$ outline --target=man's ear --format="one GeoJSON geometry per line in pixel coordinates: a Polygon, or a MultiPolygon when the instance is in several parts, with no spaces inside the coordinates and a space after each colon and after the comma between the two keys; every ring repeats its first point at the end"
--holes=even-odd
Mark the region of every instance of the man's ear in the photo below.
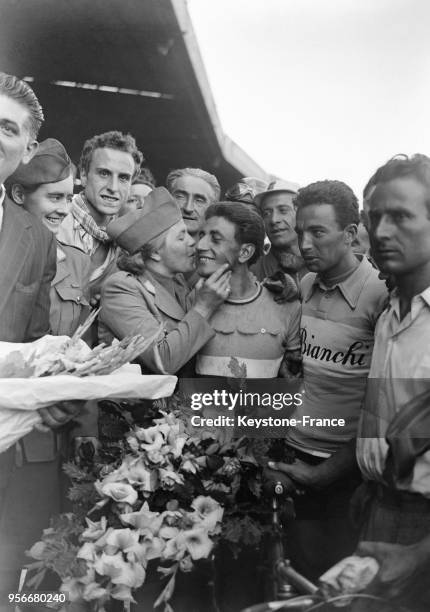
{"type": "Polygon", "coordinates": [[[153,251],[149,257],[149,259],[153,259],[152,260],[157,262],[161,261],[161,257],[158,251],[153,251]]]}
{"type": "Polygon", "coordinates": [[[358,226],[355,224],[348,224],[344,229],[345,243],[347,244],[351,244],[356,240],[358,231],[358,226]]]}
{"type": "Polygon", "coordinates": [[[84,187],[85,189],[87,182],[87,174],[86,170],[82,168],[81,170],[80,168],[80,172],[79,176],[82,187],[84,187]]]}
{"type": "Polygon", "coordinates": [[[14,184],[13,186],[12,184],[11,192],[10,190],[12,200],[17,204],[21,206],[24,204],[25,194],[23,187],[19,184],[14,184]]]}
{"type": "Polygon", "coordinates": [[[38,149],[39,145],[39,144],[36,140],[29,137],[29,140],[26,147],[25,152],[21,161],[21,163],[25,165],[29,163],[36,153],[38,149]]]}
{"type": "Polygon", "coordinates": [[[238,258],[239,263],[245,263],[251,259],[255,252],[255,245],[251,243],[245,243],[241,245],[238,258]]]}

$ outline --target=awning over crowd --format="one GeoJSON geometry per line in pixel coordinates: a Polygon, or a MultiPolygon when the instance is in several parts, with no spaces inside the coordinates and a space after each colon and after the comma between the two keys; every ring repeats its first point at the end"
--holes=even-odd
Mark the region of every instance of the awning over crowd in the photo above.
{"type": "Polygon", "coordinates": [[[191,166],[201,167],[217,175],[224,188],[244,175],[268,179],[268,174],[223,132],[186,5],[184,0],[51,0],[2,0],[0,26],[0,70],[28,79],[45,109],[46,121],[40,137],[56,137],[64,143],[73,159],[77,162],[84,139],[113,128],[133,133],[159,183],[163,184],[166,174],[173,168],[191,166]]]}

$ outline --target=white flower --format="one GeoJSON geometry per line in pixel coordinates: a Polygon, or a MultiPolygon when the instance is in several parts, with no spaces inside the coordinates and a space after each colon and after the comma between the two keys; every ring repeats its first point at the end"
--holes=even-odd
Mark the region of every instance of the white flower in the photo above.
{"type": "Polygon", "coordinates": [[[179,534],[179,529],[176,527],[165,525],[163,525],[160,529],[158,534],[160,538],[167,540],[174,538],[179,534]]]}
{"type": "Polygon", "coordinates": [[[96,481],[95,486],[99,493],[106,497],[110,497],[115,501],[132,505],[138,500],[138,494],[134,488],[129,484],[121,482],[104,482],[96,481]]]}
{"type": "Polygon", "coordinates": [[[213,542],[209,537],[207,531],[203,529],[198,528],[183,532],[177,537],[182,542],[193,560],[195,560],[208,557],[213,547],[213,542]]]}
{"type": "Polygon", "coordinates": [[[120,518],[122,522],[130,525],[135,528],[140,530],[149,529],[152,533],[156,534],[161,526],[163,521],[163,516],[156,512],[151,512],[146,501],[142,506],[139,511],[131,513],[121,514],[120,518]]]}
{"type": "Polygon", "coordinates": [[[105,601],[109,599],[110,593],[107,589],[102,587],[96,582],[92,582],[85,586],[83,593],[83,600],[88,601],[97,600],[99,603],[103,598],[105,601]]]}
{"type": "Polygon", "coordinates": [[[62,593],[66,593],[67,598],[69,602],[78,602],[83,600],[83,593],[84,587],[80,584],[76,578],[70,578],[63,579],[62,585],[61,583],[59,590],[62,593]]]}
{"type": "Polygon", "coordinates": [[[119,550],[126,551],[137,543],[139,539],[139,533],[128,528],[123,529],[116,529],[112,530],[106,539],[106,553],[111,554],[115,554],[119,550]]]}
{"type": "Polygon", "coordinates": [[[31,548],[27,553],[30,556],[34,559],[39,560],[39,561],[44,559],[44,553],[46,549],[46,543],[42,541],[37,541],[31,548]]]}
{"type": "Polygon", "coordinates": [[[220,532],[223,515],[224,510],[218,502],[210,497],[200,496],[195,499],[191,505],[195,510],[194,515],[190,515],[191,519],[197,526],[205,529],[212,535],[220,532]]]}
{"type": "Polygon", "coordinates": [[[82,547],[81,547],[77,553],[77,558],[86,560],[87,561],[91,562],[95,560],[96,556],[96,548],[94,544],[95,543],[85,542],[82,547]]]}
{"type": "Polygon", "coordinates": [[[136,603],[133,597],[131,592],[131,588],[122,584],[119,584],[114,587],[111,592],[111,597],[114,599],[126,602],[131,602],[136,603]]]}
{"type": "Polygon", "coordinates": [[[135,433],[137,437],[141,442],[140,447],[147,451],[153,450],[157,450],[161,449],[165,441],[161,431],[158,425],[148,428],[139,428],[135,433]]]}
{"type": "Polygon", "coordinates": [[[192,503],[191,505],[202,518],[210,514],[215,510],[221,508],[220,504],[210,496],[198,496],[192,503]]]}
{"type": "Polygon", "coordinates": [[[109,577],[113,584],[124,585],[133,588],[139,588],[143,583],[145,579],[145,571],[141,564],[126,562],[120,552],[114,555],[110,555],[103,553],[95,562],[94,567],[98,574],[109,577]]]}
{"type": "Polygon", "coordinates": [[[176,561],[182,559],[186,552],[186,548],[184,540],[178,536],[177,537],[166,541],[166,544],[163,553],[163,559],[176,561]]]}
{"type": "Polygon", "coordinates": [[[83,540],[93,541],[98,539],[105,533],[107,525],[107,520],[105,516],[102,516],[100,522],[94,522],[87,518],[85,519],[88,525],[87,529],[83,532],[81,536],[83,540]]]}
{"type": "Polygon", "coordinates": [[[184,480],[182,475],[177,473],[171,469],[170,470],[161,468],[159,470],[160,483],[162,488],[170,490],[170,489],[174,488],[175,484],[183,484],[184,480]]]}

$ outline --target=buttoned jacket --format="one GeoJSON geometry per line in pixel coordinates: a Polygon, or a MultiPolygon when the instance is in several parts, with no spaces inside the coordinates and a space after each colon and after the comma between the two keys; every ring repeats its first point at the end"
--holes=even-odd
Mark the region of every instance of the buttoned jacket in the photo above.
{"type": "Polygon", "coordinates": [[[136,276],[123,270],[110,276],[102,287],[99,337],[102,341],[110,334],[117,338],[121,339],[128,335],[141,334],[147,338],[157,335],[151,345],[139,358],[140,363],[149,371],[154,373],[176,373],[187,363],[214,334],[212,327],[191,305],[191,301],[187,295],[188,287],[180,277],[166,281],[166,285],[146,271],[142,275],[136,276]]]}
{"type": "Polygon", "coordinates": [[[3,221],[0,236],[0,341],[25,342],[35,340],[49,332],[50,292],[51,284],[56,272],[56,248],[54,236],[35,217],[16,205],[6,196],[3,204],[4,208],[3,221]]]}

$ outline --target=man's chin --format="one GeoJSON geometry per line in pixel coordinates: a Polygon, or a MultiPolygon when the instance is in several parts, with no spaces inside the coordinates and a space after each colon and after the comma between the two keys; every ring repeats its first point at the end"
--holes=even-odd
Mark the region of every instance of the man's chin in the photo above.
{"type": "Polygon", "coordinates": [[[122,207],[122,203],[120,202],[114,205],[108,205],[104,202],[98,202],[96,207],[97,212],[101,214],[106,216],[110,216],[117,215],[122,207]]]}
{"type": "Polygon", "coordinates": [[[294,238],[288,239],[284,237],[276,236],[272,236],[271,238],[270,234],[268,237],[270,241],[272,248],[280,250],[287,249],[291,247],[294,243],[294,238]]]}
{"type": "Polygon", "coordinates": [[[196,270],[199,276],[203,278],[208,278],[216,271],[220,268],[220,265],[214,264],[216,265],[206,264],[202,264],[198,265],[196,270]]]}
{"type": "Polygon", "coordinates": [[[193,237],[197,234],[200,228],[200,224],[198,220],[190,219],[182,217],[185,224],[188,233],[193,237]]]}

